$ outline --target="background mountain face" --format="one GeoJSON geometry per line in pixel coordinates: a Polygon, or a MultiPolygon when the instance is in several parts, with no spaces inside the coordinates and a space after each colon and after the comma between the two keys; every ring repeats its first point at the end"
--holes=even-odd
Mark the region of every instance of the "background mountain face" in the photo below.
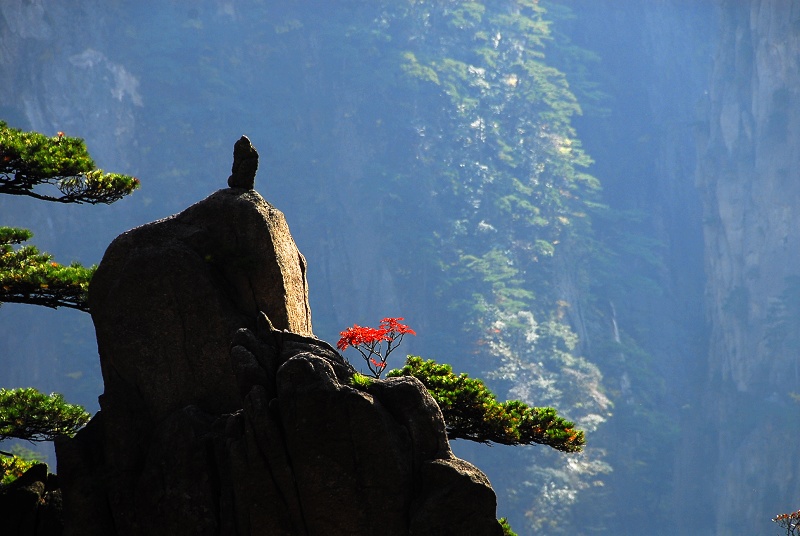
{"type": "MultiPolygon", "coordinates": [[[[556,407],[589,431],[590,448],[579,458],[539,450],[454,446],[487,473],[499,495],[498,515],[508,516],[519,534],[602,533],[724,534],[764,533],[773,514],[796,509],[795,395],[800,307],[797,261],[798,77],[800,7],[781,1],[699,1],[441,2],[434,6],[411,2],[307,1],[279,7],[261,1],[71,2],[9,0],[0,4],[0,116],[15,127],[84,137],[99,166],[140,177],[143,189],[110,207],[57,207],[20,199],[0,199],[2,224],[32,228],[36,244],[64,261],[96,263],[117,233],[176,212],[226,185],[233,142],[246,133],[263,155],[255,187],[283,212],[306,259],[315,334],[332,342],[348,325],[377,323],[384,316],[402,315],[420,334],[403,348],[487,379],[499,395],[556,407]]],[[[32,385],[94,408],[102,387],[91,321],[82,313],[9,305],[0,308],[0,359],[4,387],[32,385]]]]}

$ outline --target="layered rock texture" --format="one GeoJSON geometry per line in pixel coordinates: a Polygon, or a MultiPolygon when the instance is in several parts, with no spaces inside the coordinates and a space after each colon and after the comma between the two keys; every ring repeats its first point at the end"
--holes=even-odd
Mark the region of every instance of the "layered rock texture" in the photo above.
{"type": "Polygon", "coordinates": [[[800,165],[800,47],[800,3],[758,0],[743,2],[720,0],[720,37],[710,82],[705,136],[699,140],[697,179],[704,204],[705,263],[707,276],[706,301],[710,328],[708,370],[699,422],[691,423],[684,468],[689,474],[683,481],[703,482],[701,495],[683,494],[686,501],[714,519],[714,534],[765,533],[769,518],[778,512],[798,509],[797,450],[795,438],[798,421],[798,406],[794,397],[800,377],[800,268],[800,190],[798,180],[800,165]]]}
{"type": "MultiPolygon", "coordinates": [[[[800,168],[800,3],[775,0],[739,0],[636,2],[622,4],[612,1],[573,2],[580,19],[591,22],[585,44],[601,53],[607,69],[621,80],[612,92],[628,144],[604,156],[604,130],[583,129],[596,139],[580,135],[601,170],[598,174],[610,199],[640,196],[632,204],[649,213],[656,237],[665,247],[664,288],[671,290],[660,303],[655,296],[644,315],[656,318],[658,328],[646,335],[663,359],[652,367],[664,378],[681,422],[677,449],[662,467],[673,468],[670,498],[665,491],[649,501],[643,499],[660,484],[629,488],[631,481],[608,486],[623,498],[630,488],[638,492],[630,502],[651,525],[656,503],[664,506],[672,526],[650,530],[660,534],[768,534],[774,526],[769,519],[779,512],[797,511],[800,492],[795,434],[800,413],[793,398],[800,378],[800,233],[800,182],[796,179],[800,168]],[[647,188],[633,186],[636,176],[647,176],[647,188]]],[[[632,517],[621,500],[616,507],[626,521],[632,517]]]]}
{"type": "MultiPolygon", "coordinates": [[[[90,288],[90,303],[95,324],[105,386],[100,411],[76,437],[57,442],[58,470],[63,489],[65,534],[78,535],[392,535],[503,534],[495,517],[496,497],[484,473],[452,455],[440,409],[421,383],[413,377],[377,380],[361,390],[350,385],[354,370],[331,346],[312,335],[304,262],[294,243],[282,214],[246,185],[234,165],[235,187],[219,191],[176,216],[126,232],[110,244],[90,288]]],[[[252,161],[244,168],[256,173],[252,161]]]]}

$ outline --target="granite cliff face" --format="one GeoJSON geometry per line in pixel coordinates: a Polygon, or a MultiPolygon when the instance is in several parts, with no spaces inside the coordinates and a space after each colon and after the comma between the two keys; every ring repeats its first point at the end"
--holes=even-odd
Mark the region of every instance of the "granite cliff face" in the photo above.
{"type": "MultiPolygon", "coordinates": [[[[368,535],[498,535],[503,532],[495,517],[496,497],[483,472],[452,454],[440,409],[422,384],[413,377],[376,380],[359,390],[350,385],[355,371],[332,347],[312,335],[304,262],[294,243],[282,215],[253,190],[238,187],[221,190],[175,216],[128,231],[110,244],[89,290],[106,392],[100,398],[101,411],[72,439],[57,441],[58,470],[63,492],[65,534],[82,535],[368,535]]],[[[238,166],[234,163],[232,184],[252,184],[257,165],[238,166]],[[244,168],[253,176],[241,177],[244,168]]]]}
{"type": "Polygon", "coordinates": [[[102,43],[111,37],[95,17],[103,17],[103,4],[90,0],[79,7],[48,1],[9,0],[0,6],[0,76],[7,81],[0,90],[4,120],[14,123],[27,121],[34,130],[49,133],[61,130],[70,134],[80,132],[80,136],[92,140],[93,154],[116,160],[122,166],[130,167],[129,146],[134,143],[137,111],[144,103],[139,86],[139,79],[122,64],[108,57],[102,43]],[[92,31],[72,31],[77,27],[92,26],[92,31]]]}
{"type": "Polygon", "coordinates": [[[794,356],[773,356],[764,341],[771,305],[783,294],[788,276],[797,275],[800,189],[796,187],[800,150],[797,143],[800,132],[797,86],[800,79],[800,34],[797,30],[800,8],[793,3],[760,1],[747,3],[722,2],[723,31],[711,78],[708,140],[702,141],[698,180],[704,194],[707,256],[712,324],[711,375],[744,393],[758,383],[779,383],[780,371],[794,362],[794,356]]]}
{"type": "Polygon", "coordinates": [[[699,140],[697,179],[704,205],[705,256],[707,279],[706,301],[710,329],[708,374],[702,411],[704,424],[713,423],[709,439],[696,441],[709,447],[717,459],[706,479],[714,489],[706,489],[708,510],[715,512],[716,534],[760,533],[770,517],[782,509],[793,512],[798,506],[786,501],[800,496],[800,486],[795,480],[797,451],[789,429],[796,425],[798,409],[791,396],[798,382],[797,301],[793,277],[800,275],[800,181],[800,92],[800,4],[775,0],[719,1],[720,38],[710,79],[706,136],[699,140]]]}
{"type": "Polygon", "coordinates": [[[589,34],[580,43],[603,54],[603,71],[614,80],[612,103],[620,119],[614,127],[626,145],[609,145],[599,129],[586,128],[584,139],[609,198],[646,211],[656,237],[665,246],[663,280],[668,299],[653,298],[647,313],[658,325],[647,337],[655,342],[663,361],[653,365],[667,385],[679,424],[677,447],[664,465],[672,468],[671,502],[666,491],[653,505],[667,503],[668,534],[761,534],[769,531],[769,518],[779,511],[795,511],[800,490],[795,481],[797,452],[790,431],[797,427],[798,407],[789,394],[797,390],[800,317],[798,282],[800,212],[799,163],[800,12],[797,3],[771,0],[687,2],[670,0],[655,2],[575,2],[582,21],[603,21],[602,25],[585,23],[589,34]],[[646,176],[646,186],[632,187],[631,177],[646,176]]]}

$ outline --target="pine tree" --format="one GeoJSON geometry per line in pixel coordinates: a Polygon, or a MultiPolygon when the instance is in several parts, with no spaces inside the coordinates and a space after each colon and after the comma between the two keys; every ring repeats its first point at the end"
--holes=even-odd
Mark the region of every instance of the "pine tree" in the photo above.
{"type": "MultiPolygon", "coordinates": [[[[46,201],[65,203],[112,203],[131,193],[140,186],[138,179],[130,176],[104,172],[96,168],[82,139],[65,136],[60,132],[52,138],[36,132],[26,132],[10,127],[0,120],[0,194],[23,195],[46,201]]],[[[87,296],[88,285],[95,267],[86,268],[77,263],[63,265],[53,261],[52,256],[38,251],[36,247],[29,245],[13,248],[31,239],[32,234],[29,230],[9,227],[0,227],[0,303],[9,302],[33,304],[56,308],[60,306],[88,311],[87,296]]]]}
{"type": "MultiPolygon", "coordinates": [[[[139,180],[131,176],[104,172],[95,166],[82,139],[69,137],[60,132],[51,137],[10,127],[0,120],[0,194],[23,195],[50,202],[83,204],[112,203],[131,193],[139,187],[139,180]]],[[[21,245],[32,237],[30,230],[10,227],[0,227],[0,303],[23,303],[53,307],[69,307],[88,312],[87,291],[95,266],[87,268],[77,263],[63,265],[54,261],[51,255],[40,252],[33,245],[21,245]]],[[[68,404],[59,393],[44,394],[33,388],[0,389],[0,441],[13,438],[31,441],[49,441],[62,434],[71,435],[88,422],[89,414],[80,406],[68,404]]],[[[19,465],[11,454],[0,451],[0,477],[6,476],[7,468],[19,465]]]]}
{"type": "Polygon", "coordinates": [[[391,371],[387,377],[413,376],[420,380],[434,397],[442,412],[450,439],[461,438],[483,443],[495,443],[509,445],[543,444],[564,452],[580,452],[585,444],[584,432],[575,429],[575,424],[557,415],[556,409],[548,407],[531,407],[518,400],[498,402],[495,396],[481,380],[472,378],[465,374],[454,374],[450,365],[438,363],[415,356],[408,356],[405,366],[401,369],[391,371]]]}

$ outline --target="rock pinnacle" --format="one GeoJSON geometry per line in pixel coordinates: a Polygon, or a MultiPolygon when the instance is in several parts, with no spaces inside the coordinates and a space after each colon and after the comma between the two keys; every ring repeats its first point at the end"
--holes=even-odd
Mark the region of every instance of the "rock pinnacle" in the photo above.
{"type": "Polygon", "coordinates": [[[255,177],[258,165],[258,153],[255,148],[247,137],[243,135],[234,145],[233,157],[232,172],[227,182],[229,187],[233,188],[250,189],[254,188],[255,177]]]}

